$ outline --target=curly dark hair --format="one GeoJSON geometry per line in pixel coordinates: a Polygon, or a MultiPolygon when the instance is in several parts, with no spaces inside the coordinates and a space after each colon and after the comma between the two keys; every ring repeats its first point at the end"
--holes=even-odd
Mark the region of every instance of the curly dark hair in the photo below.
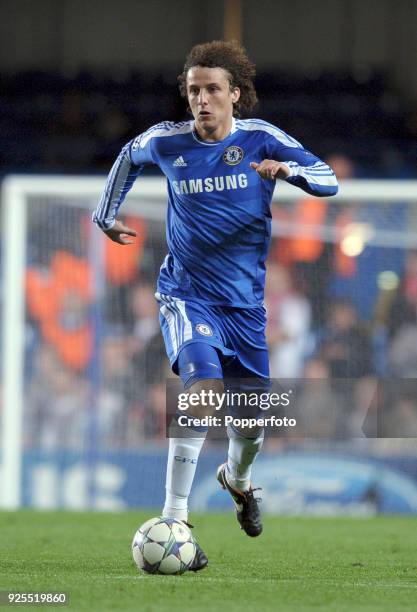
{"type": "Polygon", "coordinates": [[[186,81],[188,70],[193,67],[197,66],[213,68],[221,68],[228,72],[230,83],[230,88],[238,87],[240,90],[240,97],[237,103],[234,104],[234,115],[239,117],[241,112],[248,112],[252,110],[257,102],[257,95],[254,87],[253,80],[256,73],[255,66],[249,59],[244,48],[236,41],[214,41],[207,43],[199,44],[193,47],[186,58],[183,71],[178,77],[179,87],[181,96],[187,99],[187,88],[186,81]]]}

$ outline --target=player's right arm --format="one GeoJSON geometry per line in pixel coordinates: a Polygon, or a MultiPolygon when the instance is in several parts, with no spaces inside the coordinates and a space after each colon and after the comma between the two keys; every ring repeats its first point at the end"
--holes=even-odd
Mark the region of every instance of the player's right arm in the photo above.
{"type": "Polygon", "coordinates": [[[151,139],[145,137],[154,128],[150,129],[125,145],[118,156],[110,171],[99,203],[93,214],[92,219],[112,241],[125,245],[133,242],[129,237],[136,237],[136,231],[124,225],[121,221],[116,219],[119,208],[140,172],[145,166],[154,164],[151,147],[151,139]]]}

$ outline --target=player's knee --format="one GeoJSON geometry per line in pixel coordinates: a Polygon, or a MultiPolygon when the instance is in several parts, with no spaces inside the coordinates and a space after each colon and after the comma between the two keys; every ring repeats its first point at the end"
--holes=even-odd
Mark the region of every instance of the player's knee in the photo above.
{"type": "Polygon", "coordinates": [[[202,391],[207,397],[207,401],[212,397],[216,396],[220,393],[224,393],[224,385],[222,379],[207,379],[203,380],[200,380],[191,385],[188,389],[188,393],[196,393],[201,395],[202,391]]]}
{"type": "Polygon", "coordinates": [[[200,400],[189,407],[188,413],[193,416],[200,418],[207,416],[213,415],[216,410],[221,403],[220,397],[224,392],[224,387],[222,379],[206,379],[197,381],[190,387],[187,389],[189,394],[195,394],[195,397],[200,400]]]}
{"type": "Polygon", "coordinates": [[[232,385],[228,385],[228,390],[232,398],[234,398],[229,407],[229,414],[233,419],[233,423],[232,427],[238,436],[255,439],[263,435],[263,425],[259,424],[265,417],[266,402],[269,400],[269,390],[271,386],[271,382],[269,378],[264,378],[254,377],[252,378],[241,378],[240,380],[234,381],[232,385]]]}

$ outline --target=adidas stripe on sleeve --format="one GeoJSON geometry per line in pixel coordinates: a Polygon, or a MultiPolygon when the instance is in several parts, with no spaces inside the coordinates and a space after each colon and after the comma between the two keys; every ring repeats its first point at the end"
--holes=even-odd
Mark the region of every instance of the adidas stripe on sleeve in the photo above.
{"type": "Polygon", "coordinates": [[[285,180],[289,183],[301,188],[308,193],[314,196],[319,196],[328,197],[336,194],[338,190],[338,185],[336,177],[329,166],[316,157],[310,154],[312,159],[307,160],[314,162],[310,165],[303,165],[303,159],[301,164],[293,159],[293,154],[290,161],[282,160],[290,169],[291,175],[285,180]]]}

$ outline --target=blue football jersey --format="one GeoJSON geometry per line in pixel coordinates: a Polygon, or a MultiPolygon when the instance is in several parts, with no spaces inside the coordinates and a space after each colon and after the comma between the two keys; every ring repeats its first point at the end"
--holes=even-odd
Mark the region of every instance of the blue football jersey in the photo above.
{"type": "Polygon", "coordinates": [[[271,234],[271,201],[276,181],[262,179],[250,166],[250,162],[271,159],[285,163],[292,174],[285,180],[314,196],[330,196],[336,194],[338,187],[336,177],[328,165],[303,147],[300,143],[273,125],[258,119],[241,120],[233,119],[232,130],[224,140],[215,142],[202,141],[195,132],[194,121],[176,123],[163,122],[154,126],[130,142],[123,148],[111,170],[100,202],[93,216],[93,221],[103,229],[111,229],[121,204],[142,168],[152,164],[157,165],[167,178],[168,206],[166,232],[169,251],[161,267],[158,283],[158,292],[184,299],[203,301],[212,305],[239,307],[256,307],[264,302],[265,266],[271,234]]]}

